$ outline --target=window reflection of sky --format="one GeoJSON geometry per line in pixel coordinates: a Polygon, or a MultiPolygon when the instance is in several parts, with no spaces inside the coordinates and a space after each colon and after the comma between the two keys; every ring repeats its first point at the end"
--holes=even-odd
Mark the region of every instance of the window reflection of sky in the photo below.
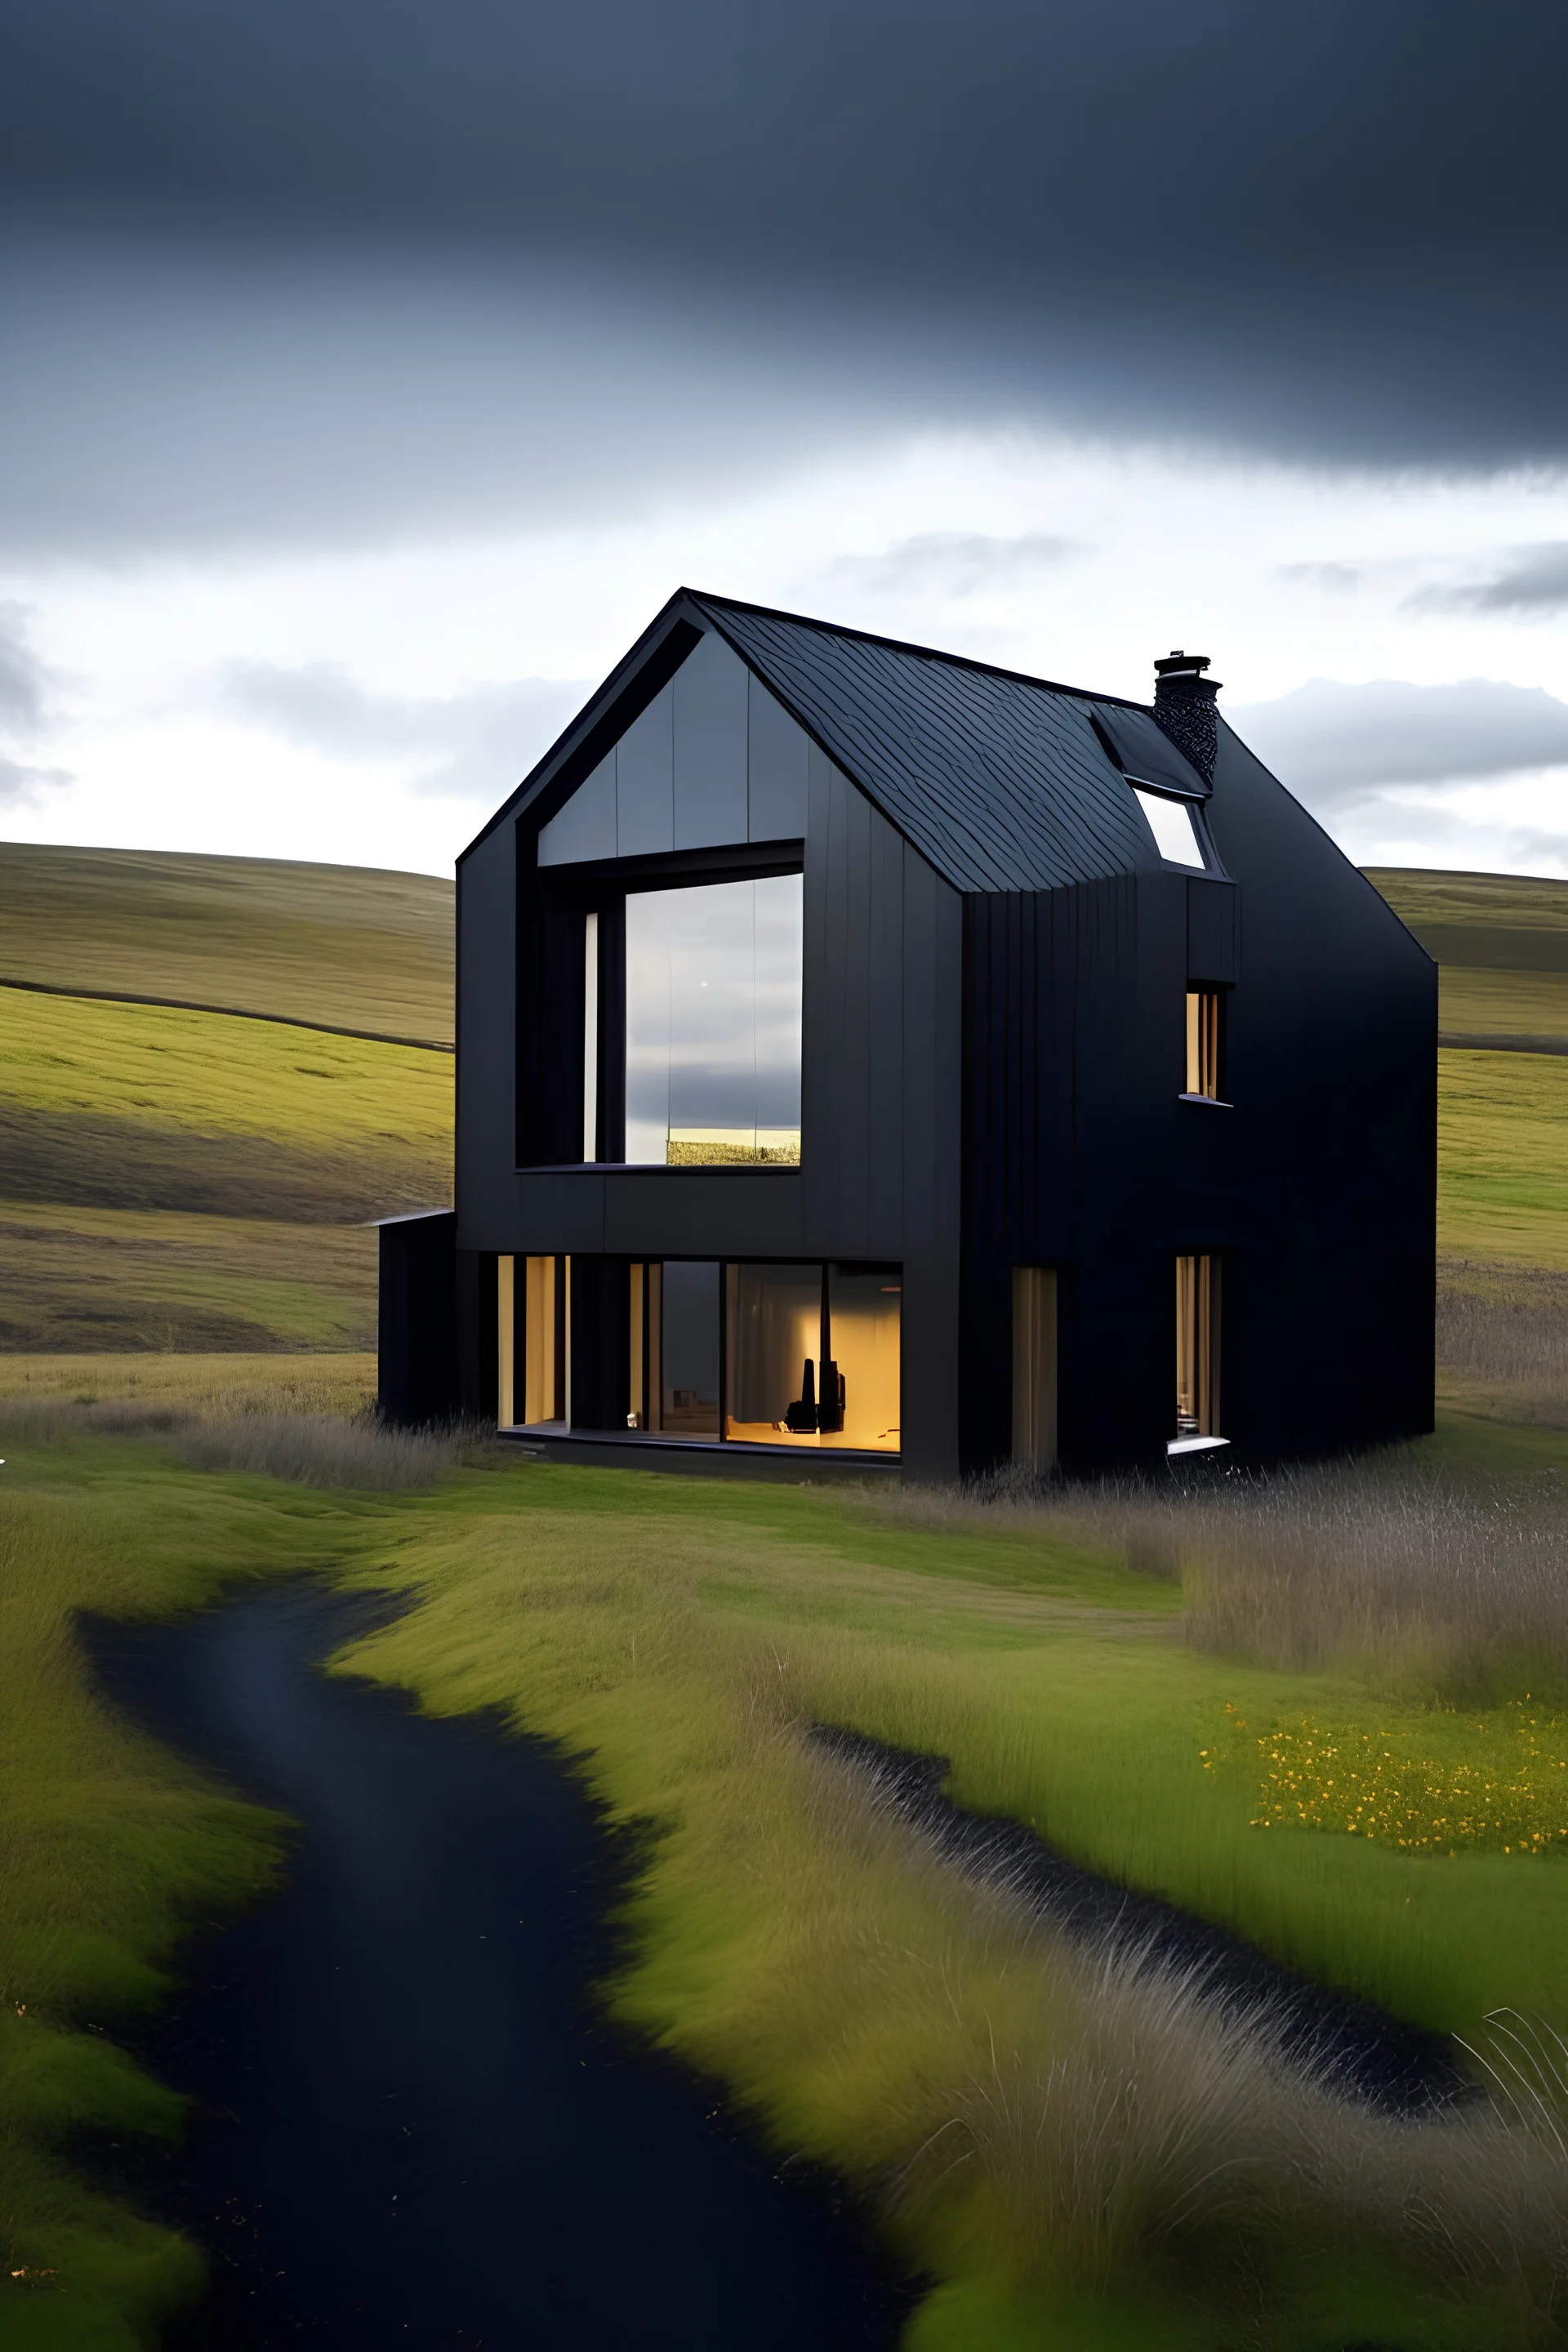
{"type": "Polygon", "coordinates": [[[803,887],[799,875],[629,895],[626,901],[626,1160],[635,1164],[799,1160],[803,887]]]}

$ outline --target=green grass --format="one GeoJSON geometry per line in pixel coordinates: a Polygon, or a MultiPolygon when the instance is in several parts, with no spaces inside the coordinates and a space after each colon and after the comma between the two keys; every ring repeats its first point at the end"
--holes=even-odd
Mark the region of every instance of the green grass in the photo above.
{"type": "Polygon", "coordinates": [[[1548,1037],[1568,1042],[1568,882],[1526,877],[1402,869],[1368,869],[1368,876],[1439,963],[1439,1026],[1446,1034],[1487,1034],[1548,1037]]]}
{"type": "Polygon", "coordinates": [[[165,999],[450,1044],[453,1036],[453,884],[437,877],[271,860],[6,844],[0,864],[0,979],[165,999]]]}
{"type": "MultiPolygon", "coordinates": [[[[0,2065],[34,2067],[5,2197],[20,2266],[68,2279],[82,2347],[130,2342],[112,2315],[185,2291],[189,2265],[166,2241],[108,2212],[59,2165],[58,2129],[76,2111],[165,2126],[168,2104],[83,2031],[155,1997],[183,1922],[264,1883],[276,1852],[273,1824],[223,1800],[109,1717],[85,1693],[68,1628],[74,1608],[161,1612],[209,1599],[220,1580],[310,1564],[411,1597],[412,1612],[353,1649],[343,1666],[410,1687],[436,1713],[493,1707],[561,1742],[616,1815],[660,1825],[628,1917],[636,1959],[611,1996],[622,2017],[723,2080],[778,2148],[815,2154],[879,2195],[909,2260],[947,2284],[910,2335],[918,2352],[1152,2341],[1321,2347],[1369,2335],[1368,2313],[1394,2314],[1378,2342],[1499,2348],[1551,2338],[1485,2293],[1405,2258],[1374,2209],[1330,2257],[1322,2223],[1234,2217],[1223,2243],[1195,2226],[1162,2236],[1157,2178],[1099,2238],[1062,2209],[1012,2124],[1095,2033],[1095,2004],[1048,1943],[928,1857],[802,1736],[818,1719],[951,1757],[960,1801],[1028,1821],[1079,1861],[1229,1925],[1294,1965],[1438,2029],[1465,2031],[1505,2000],[1568,2023],[1560,1864],[1489,1853],[1419,1859],[1327,1831],[1257,1832],[1254,1781],[1203,1767],[1230,1705],[1249,1719],[1368,1719],[1369,1695],[1345,1673],[1290,1676],[1196,1650],[1181,1638],[1175,1587],[1132,1570],[1094,1527],[907,1523],[872,1497],[542,1466],[460,1473],[425,1496],[322,1498],[262,1477],[194,1474],[147,1444],[6,1444],[14,1628],[0,1645],[0,1715],[11,1725],[5,1818],[19,1826],[0,1917],[0,2065]],[[921,2151],[951,2130],[971,2152],[955,2174],[931,2171],[921,2151]],[[1263,2306],[1249,2317],[1234,2257],[1263,2306]]],[[[1505,1479],[1568,1464],[1563,1441],[1464,1423],[1424,1453],[1505,1479]]],[[[54,2330],[67,2297],[32,2285],[14,2299],[39,2347],[74,2340],[54,2330]]]]}
{"type": "Polygon", "coordinates": [[[8,2277],[0,2279],[0,2345],[126,2352],[154,2340],[158,2317],[198,2290],[202,2266],[186,2244],[97,2191],[66,2162],[65,2140],[74,2127],[165,2134],[180,2127],[180,2104],[121,2053],[111,2032],[167,1994],[173,1946],[193,1922],[253,1896],[270,1882],[279,1856],[279,1826],[258,1808],[227,1798],[122,1722],[91,1694],[72,1628],[76,1612],[164,1615],[210,1601],[225,1579],[288,1566],[321,1549],[310,1501],[258,1504],[174,1478],[151,1450],[124,1444],[35,1464],[30,1476],[9,1461],[0,1532],[0,1748],[5,1836],[0,1853],[0,2212],[8,2277]]]}
{"type": "Polygon", "coordinates": [[[0,1160],[9,1198],[116,1208],[169,1209],[310,1223],[344,1221],[448,1198],[453,1066],[447,1055],[216,1014],[0,991],[0,1160]]]}
{"type": "Polygon", "coordinates": [[[1551,1268],[1568,1268],[1568,1056],[1448,1050],[1439,1061],[1438,1234],[1440,1250],[1454,1256],[1507,1261],[1551,1268]]]}
{"type": "Polygon", "coordinates": [[[0,1354],[0,1398],[22,1404],[100,1404],[216,1414],[303,1413],[348,1418],[361,1412],[374,1401],[376,1359],[370,1353],[247,1354],[226,1351],[208,1355],[182,1353],[0,1354]]]}
{"type": "Polygon", "coordinates": [[[199,1354],[207,1350],[374,1349],[376,1338],[376,1235],[369,1227],[295,1224],[174,1213],[0,1203],[0,1349],[59,1353],[153,1349],[199,1354]]]}

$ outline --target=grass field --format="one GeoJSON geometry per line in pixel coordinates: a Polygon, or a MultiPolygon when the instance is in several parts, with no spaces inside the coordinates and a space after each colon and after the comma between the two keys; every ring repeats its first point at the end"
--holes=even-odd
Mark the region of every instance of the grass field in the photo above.
{"type": "Polygon", "coordinates": [[[1446,1034],[1502,1034],[1542,1037],[1568,1045],[1568,881],[1407,869],[1368,869],[1369,877],[1439,963],[1440,1028],[1446,1034]]]}
{"type": "Polygon", "coordinates": [[[453,1038],[453,884],[436,877],[280,861],[5,844],[0,867],[0,979],[162,999],[447,1044],[453,1038]]]}
{"type": "MultiPolygon", "coordinates": [[[[805,1735],[812,1722],[839,1723],[951,1759],[960,1801],[1026,1820],[1080,1861],[1228,1925],[1314,1975],[1485,2044],[1484,2013],[1505,2002],[1568,2025],[1562,1857],[1475,1842],[1451,1858],[1325,1827],[1255,1828],[1273,1784],[1258,1746],[1310,1721],[1396,1748],[1426,1802],[1443,1798],[1455,1738],[1512,1735],[1523,1656],[1492,1655],[1485,1698],[1452,1714],[1413,1683],[1408,1575],[1444,1580],[1475,1640],[1497,1605],[1498,1508],[1552,1540],[1563,1440],[1457,1422],[1344,1508],[1310,1496],[1271,1516],[1084,1496],[1037,1509],[531,1467],[456,1467],[424,1493],[325,1492],[228,1468],[242,1447],[310,1475],[292,1423],[221,1417],[222,1375],[198,1382],[217,1421],[163,1438],[106,1438],[29,1399],[9,1407],[5,1525],[13,1549],[0,1675],[9,1849],[0,1905],[0,2081],[9,2087],[0,2209],[13,2217],[0,2342],[120,2351],[193,2282],[183,2249],[93,2195],[61,2161],[70,2117],[168,2129],[171,2105],[92,2032],[157,1997],[182,1925],[265,1884],[277,1856],[275,1824],[225,1800],[116,1723],[84,1685],[68,1627],[72,1609],[163,1612],[210,1598],[221,1582],[307,1567],[408,1595],[412,1612],[342,1663],[411,1688],[436,1712],[493,1706],[560,1739],[616,1815],[659,1824],[629,1918],[635,1959],[611,1993],[619,2014],[726,2082],[780,2151],[810,2152],[861,2183],[908,2259],[937,2285],[910,2328],[910,2352],[1103,2352],[1145,2343],[1321,2352],[1352,2342],[1484,2352],[1555,2342],[1552,2280],[1568,2211],[1568,2178],[1550,2139],[1498,2109],[1420,2127],[1377,2124],[1280,2065],[1263,2021],[1219,2018],[1176,1982],[1076,1953],[1046,1926],[958,1876],[805,1735]],[[1349,1581],[1373,1595],[1389,1649],[1365,1659],[1331,1586],[1296,1590],[1300,1538],[1336,1507],[1342,1548],[1364,1525],[1393,1567],[1349,1581]],[[1265,1656],[1291,1609],[1325,1633],[1317,1664],[1292,1672],[1265,1656]],[[1224,1616],[1226,1559],[1278,1600],[1266,1622],[1224,1616]]],[[[376,1441],[321,1459],[373,1482],[376,1441]]],[[[1568,1679],[1541,1707],[1559,1755],[1568,1679]]],[[[260,1408],[264,1363],[231,1391],[260,1408]]],[[[1547,1825],[1568,1832],[1568,1793],[1547,1825]]]]}
{"type": "Polygon", "coordinates": [[[0,1345],[12,1349],[363,1349],[374,1344],[376,1240],[363,1220],[449,1199],[453,1068],[450,1055],[233,1016],[0,990],[0,1345]]]}
{"type": "Polygon", "coordinates": [[[0,1349],[23,1364],[35,1352],[264,1350],[372,1349],[375,1341],[376,1237],[365,1226],[302,1224],[165,1212],[0,1202],[0,1349]]]}
{"type": "MultiPolygon", "coordinates": [[[[447,1057],[246,1020],[0,989],[0,1343],[14,1349],[363,1348],[374,1324],[374,1239],[354,1222],[449,1198],[451,1066],[447,1057]]],[[[63,986],[113,989],[435,1039],[451,1036],[451,888],[430,877],[255,861],[37,848],[8,845],[0,877],[6,976],[63,986]]],[[[1446,1052],[1441,1058],[1440,1243],[1475,1288],[1483,1267],[1563,1266],[1568,1062],[1542,1054],[1446,1052]]],[[[1443,959],[1444,1025],[1465,1033],[1568,1037],[1568,886],[1506,877],[1379,872],[1373,878],[1443,959]]]]}
{"type": "Polygon", "coordinates": [[[1446,1049],[1439,1057],[1439,1138],[1438,1246],[1446,1255],[1568,1268],[1568,1056],[1446,1049]]]}

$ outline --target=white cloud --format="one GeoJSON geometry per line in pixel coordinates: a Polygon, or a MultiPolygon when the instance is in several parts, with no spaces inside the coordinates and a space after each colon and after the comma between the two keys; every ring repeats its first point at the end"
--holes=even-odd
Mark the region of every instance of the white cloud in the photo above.
{"type": "Polygon", "coordinates": [[[870,593],[966,599],[981,589],[1004,592],[1026,588],[1043,572],[1050,571],[1081,551],[1078,542],[1058,534],[1035,531],[1005,538],[973,531],[927,531],[901,540],[877,555],[841,555],[826,567],[826,577],[835,583],[845,583],[870,593]]]}
{"type": "Polygon", "coordinates": [[[584,702],[595,682],[531,678],[470,686],[443,696],[412,697],[369,691],[340,664],[322,662],[291,668],[261,662],[235,662],[219,679],[218,700],[241,719],[331,757],[397,768],[408,788],[422,794],[483,799],[487,793],[499,798],[528,772],[584,702]]]}
{"type": "Polygon", "coordinates": [[[0,576],[0,591],[31,605],[29,648],[52,675],[72,673],[71,694],[53,693],[35,735],[6,746],[18,764],[77,779],[5,814],[5,831],[26,837],[339,859],[449,871],[453,857],[680,583],[907,637],[1102,690],[1147,698],[1153,657],[1178,644],[1212,655],[1225,711],[1362,859],[1407,856],[1419,832],[1425,862],[1528,866],[1563,832],[1561,713],[1568,705],[1568,639],[1515,615],[1404,612],[1399,600],[1416,579],[1494,569],[1496,549],[1568,537],[1568,484],[1531,475],[1477,482],[1373,482],[1016,434],[901,436],[889,428],[879,451],[800,467],[759,488],[522,531],[505,527],[384,551],[21,568],[0,576]],[[1355,570],[1354,593],[1321,593],[1300,566],[1355,570]],[[1456,814],[1463,773],[1500,778],[1456,814]]]}
{"type": "Polygon", "coordinates": [[[1280,779],[1320,811],[1338,808],[1398,785],[1480,779],[1568,765],[1568,703],[1537,688],[1478,677],[1432,686],[1389,678],[1353,683],[1315,677],[1284,698],[1226,712],[1236,729],[1280,779]]]}

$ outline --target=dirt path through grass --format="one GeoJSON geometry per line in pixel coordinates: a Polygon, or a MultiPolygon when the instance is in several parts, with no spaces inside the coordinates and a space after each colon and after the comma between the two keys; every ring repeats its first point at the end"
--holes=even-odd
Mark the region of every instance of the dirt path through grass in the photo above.
{"type": "Polygon", "coordinates": [[[710,2090],[604,2025],[588,1990],[614,1953],[606,1921],[632,1859],[545,1744],[500,1735],[490,1719],[419,1717],[397,1693],[313,1671],[324,1655],[374,1622],[380,1603],[291,1582],[172,1625],[98,1623],[91,1643],[100,1680],[148,1727],[301,1824],[283,1890],[195,1956],[192,1986],[142,2053],[157,2075],[194,2096],[201,2118],[182,2149],[136,2160],[135,2195],[204,2244],[213,2258],[214,2293],[168,2344],[242,2352],[310,2333],[343,2352],[383,2352],[385,2345],[699,2347],[891,2347],[910,2300],[817,2183],[784,2177],[716,2115],[710,2090]]]}

